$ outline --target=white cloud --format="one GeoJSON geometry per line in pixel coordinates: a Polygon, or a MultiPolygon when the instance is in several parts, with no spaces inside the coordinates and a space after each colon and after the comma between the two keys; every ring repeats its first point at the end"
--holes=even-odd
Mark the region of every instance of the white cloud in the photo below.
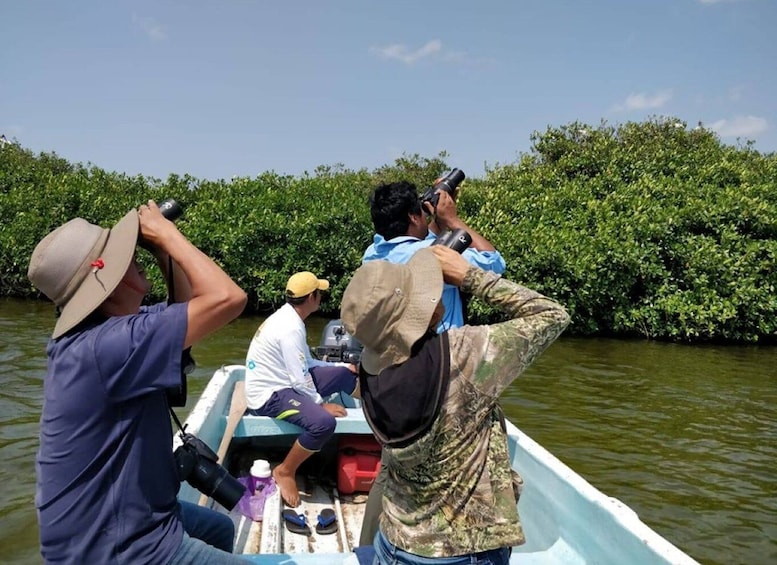
{"type": "Polygon", "coordinates": [[[654,109],[662,107],[671,99],[672,95],[671,90],[663,90],[651,95],[643,93],[631,93],[623,103],[615,105],[613,109],[617,111],[632,110],[654,109]]]}
{"type": "Polygon", "coordinates": [[[765,118],[750,116],[737,116],[730,120],[726,119],[719,120],[709,125],[710,129],[716,132],[722,137],[750,137],[762,133],[768,129],[768,124],[765,118]]]}
{"type": "Polygon", "coordinates": [[[412,65],[423,59],[435,60],[454,65],[472,67],[492,67],[495,63],[494,59],[474,57],[463,51],[455,51],[444,49],[442,42],[437,39],[432,39],[418,49],[413,50],[405,44],[395,44],[379,47],[370,47],[370,52],[384,59],[391,60],[397,60],[407,65],[412,65]]]}
{"type": "Polygon", "coordinates": [[[437,39],[428,41],[425,45],[415,50],[411,50],[405,44],[394,44],[383,47],[371,47],[370,51],[386,59],[393,59],[398,60],[408,65],[411,65],[424,58],[429,57],[441,52],[442,48],[442,42],[437,39]]]}
{"type": "Polygon", "coordinates": [[[132,23],[138,26],[151,40],[158,41],[166,39],[166,33],[163,27],[152,18],[140,17],[134,14],[132,16],[132,23]]]}

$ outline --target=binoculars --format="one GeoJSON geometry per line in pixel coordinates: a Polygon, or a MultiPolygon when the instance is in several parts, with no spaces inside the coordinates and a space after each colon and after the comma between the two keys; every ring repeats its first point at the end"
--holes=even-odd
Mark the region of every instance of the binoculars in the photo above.
{"type": "Polygon", "coordinates": [[[183,214],[183,210],[181,206],[172,198],[168,198],[159,203],[158,206],[163,216],[170,221],[175,222],[183,214]]]}
{"type": "Polygon", "coordinates": [[[459,185],[465,178],[464,172],[457,168],[454,168],[451,172],[441,179],[434,185],[426,190],[420,198],[422,204],[429,201],[435,209],[439,199],[438,189],[442,189],[452,196],[459,185]]]}

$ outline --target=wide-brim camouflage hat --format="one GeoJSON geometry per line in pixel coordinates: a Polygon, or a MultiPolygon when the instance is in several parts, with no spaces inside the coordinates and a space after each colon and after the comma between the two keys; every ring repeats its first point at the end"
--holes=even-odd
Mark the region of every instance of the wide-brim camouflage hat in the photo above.
{"type": "Polygon", "coordinates": [[[430,249],[426,248],[415,253],[407,264],[398,264],[385,261],[370,261],[359,267],[345,290],[341,307],[341,318],[347,331],[364,346],[361,356],[361,363],[365,371],[371,374],[377,374],[387,367],[404,362],[410,357],[412,346],[427,332],[434,312],[441,299],[443,287],[443,277],[439,262],[430,249]]]}
{"type": "Polygon", "coordinates": [[[82,218],[76,218],[55,229],[39,242],[31,256],[28,272],[28,277],[32,284],[56,304],[61,311],[52,335],[53,340],[60,337],[75,327],[97,309],[116,288],[126,273],[133,259],[138,238],[139,222],[137,211],[133,210],[128,213],[111,229],[102,228],[82,218]]]}

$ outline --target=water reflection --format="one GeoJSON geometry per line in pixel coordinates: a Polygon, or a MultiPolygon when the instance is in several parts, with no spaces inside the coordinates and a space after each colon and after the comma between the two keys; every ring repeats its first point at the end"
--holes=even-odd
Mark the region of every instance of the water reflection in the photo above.
{"type": "MultiPolygon", "coordinates": [[[[777,370],[777,348],[737,347],[692,347],[644,342],[562,338],[504,394],[503,401],[508,418],[601,490],[631,506],[645,522],[701,562],[712,564],[777,562],[777,370]]],[[[34,464],[45,362],[44,348],[54,321],[50,304],[0,299],[0,482],[0,562],[40,563],[34,503],[34,464]]],[[[224,364],[241,364],[249,341],[261,320],[257,318],[241,318],[196,346],[193,352],[198,366],[191,378],[188,406],[176,410],[183,416],[189,411],[215,369],[224,364]]],[[[313,318],[308,323],[309,344],[316,344],[327,320],[313,318]]]]}
{"type": "Polygon", "coordinates": [[[773,471],[777,449],[777,375],[771,374],[777,357],[775,348],[694,347],[638,342],[561,339],[510,390],[505,403],[507,413],[519,426],[603,491],[629,504],[645,522],[704,563],[761,563],[777,557],[777,477],[773,471]]]}

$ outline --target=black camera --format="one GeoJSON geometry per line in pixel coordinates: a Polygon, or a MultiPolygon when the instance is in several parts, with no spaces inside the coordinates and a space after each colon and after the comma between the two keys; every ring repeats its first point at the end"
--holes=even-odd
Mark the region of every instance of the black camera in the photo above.
{"type": "Polygon", "coordinates": [[[457,168],[454,168],[453,170],[434,185],[426,190],[420,199],[422,203],[429,202],[436,208],[439,198],[439,194],[437,194],[437,190],[443,188],[449,195],[453,196],[457,187],[465,178],[464,172],[457,168]]]}
{"type": "Polygon", "coordinates": [[[442,234],[436,239],[432,245],[443,245],[452,249],[460,254],[466,249],[468,248],[472,241],[470,234],[465,229],[457,229],[452,231],[448,231],[442,234]]]}
{"type": "Polygon", "coordinates": [[[183,444],[175,450],[174,455],[179,481],[186,481],[200,492],[211,497],[218,503],[228,510],[232,510],[243,495],[246,487],[235,478],[222,466],[218,462],[218,456],[201,440],[195,436],[182,431],[180,435],[183,444]]]}
{"type": "Polygon", "coordinates": [[[163,216],[170,221],[174,222],[183,215],[183,210],[181,206],[172,198],[168,198],[159,203],[158,206],[163,216]]]}

